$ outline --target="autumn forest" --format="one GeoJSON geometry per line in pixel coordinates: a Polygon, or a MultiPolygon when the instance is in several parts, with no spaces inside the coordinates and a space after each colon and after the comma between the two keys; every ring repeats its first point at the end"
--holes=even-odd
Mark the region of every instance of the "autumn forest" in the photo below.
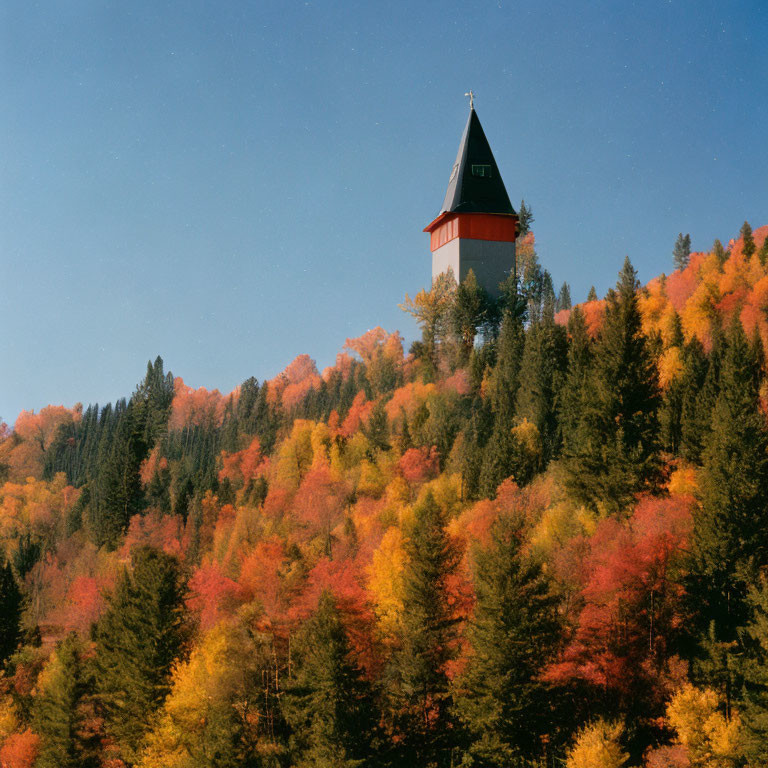
{"type": "Polygon", "coordinates": [[[271,381],[246,380],[230,394],[188,386],[155,359],[130,395],[114,403],[49,407],[19,414],[12,429],[0,425],[0,767],[5,768],[423,767],[731,768],[768,765],[768,227],[745,223],[737,237],[706,252],[690,252],[690,238],[678,237],[669,271],[642,286],[628,258],[620,268],[614,289],[576,304],[539,263],[532,230],[518,240],[518,264],[499,301],[490,301],[470,274],[459,286],[447,275],[401,305],[418,322],[422,337],[405,350],[400,334],[377,328],[346,342],[334,365],[322,371],[304,354],[271,381]]]}

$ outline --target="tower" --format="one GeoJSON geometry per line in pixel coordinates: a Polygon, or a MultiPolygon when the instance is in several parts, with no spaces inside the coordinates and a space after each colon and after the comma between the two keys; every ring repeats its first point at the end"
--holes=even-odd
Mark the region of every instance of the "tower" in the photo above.
{"type": "Polygon", "coordinates": [[[423,230],[431,234],[430,246],[432,254],[432,279],[451,268],[456,281],[461,282],[472,268],[480,285],[494,298],[500,295],[499,284],[515,271],[515,243],[518,227],[518,217],[511,204],[490,147],[474,108],[472,91],[470,93],[470,111],[440,214],[423,230]]]}

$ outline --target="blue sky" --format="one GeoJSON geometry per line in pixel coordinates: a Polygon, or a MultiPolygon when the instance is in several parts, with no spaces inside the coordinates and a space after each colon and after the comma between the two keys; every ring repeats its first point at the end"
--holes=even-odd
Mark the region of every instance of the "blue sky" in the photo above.
{"type": "Polygon", "coordinates": [[[514,205],[524,196],[534,211],[539,258],[558,284],[568,280],[575,300],[583,299],[593,282],[601,294],[611,285],[627,253],[644,281],[671,268],[671,251],[677,232],[690,232],[695,250],[735,236],[745,218],[755,227],[768,222],[768,3],[689,0],[506,2],[263,2],[7,0],[0,5],[0,416],[11,423],[21,408],[108,401],[130,393],[157,354],[189,384],[228,391],[247,377],[271,378],[300,353],[309,352],[321,367],[331,363],[346,339],[379,324],[413,339],[417,330],[396,304],[430,282],[428,236],[421,231],[439,210],[467,113],[466,89],[477,93],[476,107],[514,205]]]}

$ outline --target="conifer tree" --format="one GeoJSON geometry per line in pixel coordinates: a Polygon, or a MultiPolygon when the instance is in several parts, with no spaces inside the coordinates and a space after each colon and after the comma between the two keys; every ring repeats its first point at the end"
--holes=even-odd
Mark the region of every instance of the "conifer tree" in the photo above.
{"type": "Polygon", "coordinates": [[[758,257],[761,265],[765,267],[768,262],[768,236],[766,236],[760,249],[758,252],[758,257]]]}
{"type": "Polygon", "coordinates": [[[33,715],[34,730],[41,738],[40,752],[36,765],[40,768],[94,768],[102,763],[99,758],[100,741],[96,723],[93,696],[94,684],[91,667],[84,655],[84,647],[76,634],[72,633],[63,640],[52,657],[38,682],[38,692],[34,700],[33,715]]]}
{"type": "Polygon", "coordinates": [[[582,414],[582,400],[585,395],[593,354],[593,344],[588,332],[584,315],[580,307],[575,306],[569,318],[568,331],[570,337],[567,356],[567,371],[561,393],[559,404],[559,422],[564,445],[568,446],[575,445],[578,437],[577,433],[582,414]]]}
{"type": "Polygon", "coordinates": [[[700,463],[704,442],[710,429],[711,417],[717,395],[720,362],[720,346],[717,342],[708,358],[698,338],[694,338],[683,347],[683,370],[680,378],[681,404],[679,454],[692,463],[700,463]]]}
{"type": "Polygon", "coordinates": [[[625,507],[635,493],[652,486],[659,476],[660,462],[658,450],[658,410],[660,397],[656,367],[642,331],[636,293],[638,286],[635,271],[627,257],[615,290],[609,291],[604,322],[595,351],[593,364],[582,401],[578,427],[564,447],[567,486],[574,498],[592,507],[602,507],[610,511],[618,511],[625,507]]]}
{"type": "Polygon", "coordinates": [[[473,574],[476,602],[468,633],[471,646],[468,664],[456,685],[457,710],[468,735],[468,764],[480,766],[516,765],[523,760],[534,761],[541,746],[540,737],[544,732],[548,696],[538,676],[556,649],[559,633],[556,603],[540,565],[522,551],[524,531],[522,517],[513,513],[494,522],[490,547],[475,550],[473,574]]]}
{"type": "Polygon", "coordinates": [[[691,241],[690,234],[683,235],[682,233],[679,233],[674,246],[673,253],[673,258],[675,269],[682,270],[687,267],[690,259],[691,247],[691,241]]]}
{"type": "Polygon", "coordinates": [[[448,581],[458,565],[458,554],[445,529],[445,513],[429,491],[414,508],[414,517],[404,546],[406,561],[403,578],[403,612],[398,646],[390,661],[389,669],[392,718],[399,740],[399,765],[450,766],[453,724],[450,687],[447,672],[447,664],[456,654],[456,628],[448,598],[448,581]]]}
{"type": "Polygon", "coordinates": [[[730,330],[722,363],[719,392],[712,416],[712,425],[705,447],[699,489],[699,506],[694,519],[691,566],[691,591],[701,621],[702,643],[710,658],[703,669],[711,684],[719,686],[729,704],[734,694],[733,662],[729,658],[737,627],[745,625],[748,619],[747,593],[761,567],[768,565],[768,509],[764,503],[768,493],[768,430],[759,408],[759,390],[762,377],[762,349],[757,336],[753,344],[748,343],[740,323],[736,320],[730,330]]]}
{"type": "Polygon", "coordinates": [[[4,560],[0,566],[0,669],[15,651],[21,638],[21,630],[20,625],[23,606],[22,594],[17,582],[10,563],[4,560]]]}
{"type": "Polygon", "coordinates": [[[729,254],[724,248],[720,240],[716,238],[713,245],[713,252],[716,257],[721,268],[723,266],[729,255],[729,254]]]}
{"type": "Polygon", "coordinates": [[[598,296],[594,285],[592,285],[588,293],[587,298],[587,302],[595,301],[598,300],[598,296]]]}
{"type": "Polygon", "coordinates": [[[376,743],[377,722],[371,688],[362,671],[353,659],[342,618],[332,594],[326,591],[321,596],[317,611],[302,627],[292,647],[293,673],[284,695],[285,716],[292,731],[291,743],[296,765],[302,768],[322,768],[326,766],[359,766],[372,756],[376,743]]]}
{"type": "Polygon", "coordinates": [[[530,231],[531,225],[535,219],[529,206],[528,208],[523,198],[518,211],[519,231],[519,236],[524,236],[530,231]]]}
{"type": "Polygon", "coordinates": [[[740,709],[747,732],[747,753],[755,765],[768,765],[768,580],[764,575],[757,585],[750,589],[748,600],[751,615],[749,623],[741,632],[741,640],[744,650],[740,665],[745,685],[740,693],[740,709]]]}
{"type": "Polygon", "coordinates": [[[169,690],[172,665],[183,652],[188,634],[183,605],[184,595],[179,564],[174,557],[148,547],[140,547],[132,552],[132,570],[122,573],[109,600],[106,610],[95,628],[97,683],[98,700],[104,713],[108,734],[116,741],[123,759],[129,762],[136,760],[144,735],[152,725],[154,716],[169,690]]]}
{"type": "Polygon", "coordinates": [[[556,311],[570,310],[572,307],[572,303],[569,284],[565,281],[562,285],[557,297],[556,307],[556,311]]]}
{"type": "Polygon", "coordinates": [[[389,440],[389,426],[383,399],[378,399],[375,404],[364,432],[374,449],[386,451],[391,448],[389,440]]]}
{"type": "Polygon", "coordinates": [[[754,241],[752,228],[746,220],[740,229],[740,234],[743,241],[742,250],[745,259],[749,260],[756,250],[756,245],[754,241]]]}
{"type": "MultiPolygon", "coordinates": [[[[678,453],[681,440],[683,403],[685,395],[685,387],[686,383],[682,375],[670,381],[663,395],[659,415],[661,442],[663,448],[674,455],[678,453]]],[[[684,349],[684,339],[679,315],[675,312],[673,316],[673,326],[670,343],[670,348],[684,349]]]]}
{"type": "Polygon", "coordinates": [[[468,361],[473,348],[478,329],[485,324],[488,315],[489,299],[486,293],[478,283],[474,271],[470,269],[463,281],[457,287],[451,309],[450,323],[453,331],[460,340],[461,356],[460,364],[465,365],[468,361]]]}

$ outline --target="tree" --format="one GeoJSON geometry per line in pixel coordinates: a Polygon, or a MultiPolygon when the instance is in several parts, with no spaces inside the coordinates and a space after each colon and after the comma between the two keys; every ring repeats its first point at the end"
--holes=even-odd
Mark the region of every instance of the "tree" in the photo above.
{"type": "Polygon", "coordinates": [[[627,257],[615,289],[609,292],[603,326],[594,351],[594,359],[581,403],[578,424],[564,445],[566,481],[568,489],[577,500],[594,508],[601,507],[616,512],[625,507],[635,493],[652,487],[659,477],[660,465],[658,442],[658,412],[660,396],[656,366],[642,330],[636,292],[638,287],[635,271],[627,257]]]}
{"type": "Polygon", "coordinates": [[[285,716],[292,731],[291,744],[297,766],[319,768],[326,766],[359,766],[370,758],[376,746],[377,725],[371,688],[359,666],[353,658],[341,614],[331,593],[324,590],[316,612],[303,625],[292,646],[293,672],[284,695],[285,716]]]}
{"type": "Polygon", "coordinates": [[[682,233],[679,233],[674,246],[673,253],[673,258],[675,269],[682,270],[687,267],[690,259],[691,247],[691,241],[690,234],[683,235],[682,233]]]}
{"type": "Polygon", "coordinates": [[[758,339],[751,346],[745,338],[741,324],[737,320],[731,328],[723,358],[719,392],[712,416],[711,430],[706,442],[699,486],[699,506],[694,522],[690,588],[700,615],[703,651],[710,657],[702,671],[706,680],[721,689],[728,708],[734,695],[733,645],[737,638],[737,627],[745,625],[749,617],[747,594],[760,569],[768,563],[768,540],[765,535],[768,519],[765,499],[768,494],[768,430],[759,403],[762,374],[762,350],[758,339]]]}
{"type": "Polygon", "coordinates": [[[715,239],[713,246],[713,251],[712,251],[717,258],[718,264],[722,267],[730,254],[724,248],[721,241],[719,239],[715,239]]]}
{"type": "Polygon", "coordinates": [[[137,758],[144,735],[152,725],[155,714],[170,689],[171,668],[184,649],[188,635],[183,606],[184,594],[179,564],[174,557],[149,547],[141,547],[132,552],[132,571],[124,571],[108,601],[107,608],[95,628],[97,684],[98,699],[105,716],[107,732],[116,742],[123,759],[132,762],[137,758]]]}
{"type": "Polygon", "coordinates": [[[36,765],[40,768],[94,768],[101,764],[99,757],[100,740],[94,708],[92,671],[81,641],[73,632],[62,641],[46,667],[38,682],[38,692],[34,700],[33,717],[35,731],[40,737],[40,751],[36,765]]]}
{"type": "Polygon", "coordinates": [[[568,333],[570,337],[567,358],[567,370],[558,405],[559,409],[558,418],[563,442],[567,445],[574,445],[578,437],[578,430],[582,414],[582,400],[586,392],[588,376],[591,368],[593,352],[593,343],[588,333],[584,314],[580,307],[576,306],[571,313],[568,323],[568,333]]]}
{"type": "Polygon", "coordinates": [[[10,564],[5,560],[0,567],[0,669],[15,651],[21,638],[21,630],[20,625],[23,606],[23,598],[10,564]]]}
{"type": "Polygon", "coordinates": [[[511,765],[520,759],[532,760],[537,756],[547,703],[547,696],[539,675],[556,648],[560,632],[556,601],[540,564],[523,552],[524,530],[522,516],[514,513],[497,519],[493,526],[491,544],[484,549],[475,549],[473,574],[476,602],[468,633],[471,649],[467,666],[456,684],[457,711],[469,735],[468,753],[473,766],[511,765]]]}
{"type": "Polygon", "coordinates": [[[568,768],[620,768],[625,765],[630,756],[621,749],[620,739],[624,730],[623,725],[619,722],[610,723],[603,720],[599,720],[581,729],[574,745],[569,751],[565,765],[568,768]]]}
{"type": "Polygon", "coordinates": [[[406,560],[403,573],[403,610],[399,643],[389,663],[390,690],[393,724],[399,736],[399,765],[449,766],[451,755],[453,718],[451,708],[451,693],[447,672],[447,664],[456,654],[457,632],[448,593],[448,583],[458,564],[458,554],[445,530],[445,514],[430,491],[414,508],[413,520],[404,545],[406,560]]]}
{"type": "Polygon", "coordinates": [[[487,321],[490,302],[487,294],[478,283],[474,271],[470,269],[463,281],[457,287],[451,309],[451,315],[450,320],[453,331],[460,340],[462,353],[460,364],[465,365],[468,361],[474,345],[475,337],[479,328],[487,321]]]}
{"type": "Polygon", "coordinates": [[[742,252],[746,260],[749,260],[756,250],[756,245],[754,241],[752,228],[746,220],[741,228],[740,233],[742,240],[742,252]]]}
{"type": "Polygon", "coordinates": [[[760,249],[758,252],[758,257],[761,265],[765,267],[768,262],[768,236],[766,236],[760,249]]]}
{"type": "Polygon", "coordinates": [[[564,282],[562,285],[557,297],[556,306],[556,311],[570,310],[572,307],[570,288],[568,283],[564,282]]]}
{"type": "Polygon", "coordinates": [[[530,207],[528,207],[523,199],[521,202],[518,212],[519,230],[519,236],[523,236],[529,233],[531,228],[531,225],[535,220],[530,207]]]}
{"type": "Polygon", "coordinates": [[[422,330],[422,358],[425,364],[427,378],[431,379],[436,375],[438,360],[438,350],[440,341],[445,335],[454,293],[456,289],[456,283],[453,272],[442,273],[434,280],[430,291],[421,290],[412,300],[406,293],[404,304],[399,305],[401,309],[414,317],[422,330]]]}
{"type": "Polygon", "coordinates": [[[598,296],[594,285],[592,285],[588,293],[587,298],[587,302],[595,301],[598,300],[598,296]]]}
{"type": "Polygon", "coordinates": [[[747,751],[755,764],[768,764],[768,578],[763,576],[756,587],[751,588],[748,597],[751,614],[750,620],[746,627],[741,630],[741,642],[744,647],[742,666],[744,686],[740,695],[747,751]]]}

